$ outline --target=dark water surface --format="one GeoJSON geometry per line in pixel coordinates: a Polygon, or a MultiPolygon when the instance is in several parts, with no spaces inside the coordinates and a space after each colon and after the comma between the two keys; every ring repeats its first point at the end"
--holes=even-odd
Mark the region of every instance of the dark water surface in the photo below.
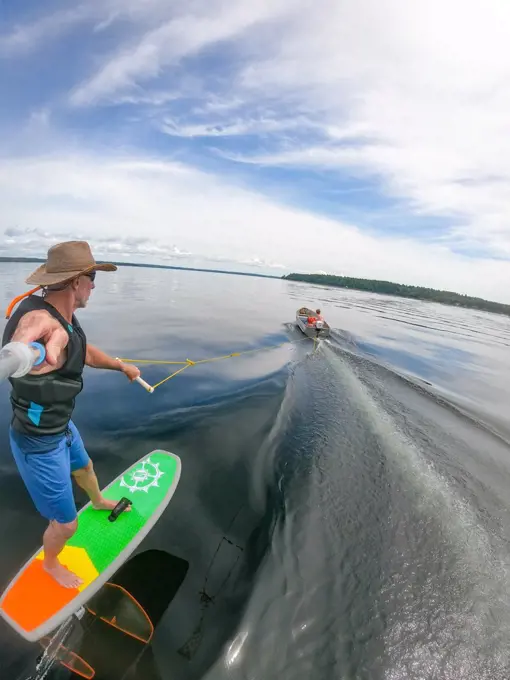
{"type": "MultiPolygon", "coordinates": [[[[147,658],[121,677],[146,680],[239,678],[244,680],[359,679],[510,679],[510,318],[427,303],[279,281],[213,274],[124,268],[115,274],[100,274],[89,307],[78,314],[90,341],[111,354],[131,358],[197,360],[289,342],[280,347],[191,368],[149,394],[119,374],[88,369],[74,416],[103,485],[154,447],[178,453],[183,464],[181,480],[172,502],[138,552],[161,550],[189,564],[186,576],[159,622],[147,658]],[[292,325],[296,309],[302,305],[320,305],[334,332],[316,351],[292,325]]],[[[7,436],[9,418],[8,385],[0,385],[0,582],[3,587],[38,545],[45,524],[34,511],[11,458],[7,436]]],[[[12,679],[36,652],[0,621],[0,678],[12,679]]],[[[0,265],[0,304],[22,291],[30,265],[0,265]]],[[[154,384],[170,373],[171,366],[146,366],[142,377],[154,384]]],[[[162,582],[172,568],[146,578],[162,582]]],[[[77,489],[79,505],[86,500],[77,489]]]]}

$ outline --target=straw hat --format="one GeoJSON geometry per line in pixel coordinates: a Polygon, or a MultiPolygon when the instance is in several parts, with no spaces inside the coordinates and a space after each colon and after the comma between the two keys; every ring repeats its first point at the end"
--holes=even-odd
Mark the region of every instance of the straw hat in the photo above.
{"type": "Polygon", "coordinates": [[[26,279],[26,283],[41,286],[49,286],[64,282],[95,270],[108,271],[117,271],[117,266],[108,263],[97,264],[92,254],[89,244],[84,241],[69,241],[54,245],[48,250],[46,263],[40,266],[26,279]]]}

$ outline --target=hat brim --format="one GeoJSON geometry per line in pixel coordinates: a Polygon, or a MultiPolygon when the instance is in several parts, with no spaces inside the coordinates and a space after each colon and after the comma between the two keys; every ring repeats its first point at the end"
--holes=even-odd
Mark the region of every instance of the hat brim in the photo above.
{"type": "Polygon", "coordinates": [[[96,264],[87,268],[76,271],[56,273],[48,273],[46,270],[46,264],[44,264],[39,267],[26,279],[26,283],[42,286],[54,285],[68,281],[81,275],[84,275],[93,271],[99,271],[112,272],[118,269],[116,265],[109,263],[102,263],[100,264],[96,264]]]}

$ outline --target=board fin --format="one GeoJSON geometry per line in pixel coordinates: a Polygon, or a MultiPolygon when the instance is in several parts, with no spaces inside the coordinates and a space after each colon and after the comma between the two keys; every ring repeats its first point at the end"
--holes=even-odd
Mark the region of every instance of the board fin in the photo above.
{"type": "MultiPolygon", "coordinates": [[[[59,644],[54,653],[54,658],[63,666],[78,676],[87,680],[92,680],[95,675],[95,670],[81,657],[76,653],[70,649],[64,644],[59,644]]],[[[50,636],[45,636],[38,641],[45,650],[51,645],[52,639],[50,636]]]]}
{"type": "Polygon", "coordinates": [[[123,587],[114,583],[106,583],[102,590],[85,605],[88,612],[125,634],[145,644],[151,641],[154,631],[154,627],[147,613],[137,600],[123,587]]]}

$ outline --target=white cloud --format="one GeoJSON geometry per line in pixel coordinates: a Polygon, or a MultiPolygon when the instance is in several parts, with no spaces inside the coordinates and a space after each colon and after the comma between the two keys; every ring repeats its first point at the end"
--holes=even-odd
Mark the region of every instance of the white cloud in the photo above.
{"type": "Polygon", "coordinates": [[[350,168],[378,178],[387,192],[406,203],[414,213],[449,217],[459,225],[451,233],[452,239],[467,246],[490,249],[494,254],[510,256],[510,136],[506,133],[510,116],[510,46],[505,27],[510,23],[510,4],[492,0],[483,4],[458,0],[403,3],[399,0],[363,0],[357,3],[324,2],[321,12],[310,12],[284,27],[283,35],[271,45],[266,57],[248,64],[241,77],[244,98],[250,90],[254,98],[269,97],[278,92],[281,100],[290,98],[313,110],[323,126],[323,141],[309,145],[303,140],[292,149],[275,147],[268,152],[237,156],[237,160],[290,167],[317,167],[344,172],[350,168]]]}
{"type": "MultiPolygon", "coordinates": [[[[318,5],[308,0],[255,1],[233,5],[222,0],[193,3],[176,14],[175,5],[162,24],[136,37],[131,44],[115,53],[100,70],[71,94],[72,104],[83,106],[121,94],[168,73],[183,78],[182,59],[224,43],[234,46],[240,62],[232,64],[227,99],[244,102],[241,114],[227,107],[220,117],[205,104],[203,120],[165,118],[160,127],[168,134],[185,137],[233,137],[245,134],[274,136],[264,152],[225,155],[244,162],[291,167],[315,167],[332,172],[366,174],[379,180],[384,191],[403,203],[412,213],[450,218],[452,226],[447,236],[460,247],[475,248],[510,257],[510,142],[507,130],[510,117],[510,42],[505,28],[510,22],[510,5],[499,0],[489,0],[483,4],[469,0],[418,0],[409,4],[398,0],[362,0],[352,3],[324,0],[318,5]],[[310,145],[304,133],[291,140],[277,137],[284,131],[299,129],[322,134],[310,145]],[[264,102],[270,107],[277,101],[276,115],[264,115],[264,102]]],[[[207,70],[202,84],[207,93],[207,70]]]]}
{"type": "Polygon", "coordinates": [[[0,36],[0,56],[18,56],[29,53],[47,41],[54,39],[61,34],[86,20],[91,18],[91,8],[86,5],[79,5],[70,9],[63,9],[37,19],[30,23],[18,25],[9,32],[0,36]]]}
{"type": "Polygon", "coordinates": [[[234,259],[225,255],[209,255],[206,250],[201,253],[194,253],[164,241],[146,237],[103,236],[87,232],[76,232],[71,230],[59,232],[54,230],[50,231],[36,227],[8,227],[4,232],[0,242],[0,255],[10,257],[42,257],[53,244],[68,240],[87,240],[97,259],[121,261],[127,263],[139,263],[206,268],[210,269],[223,268],[243,271],[258,270],[277,275],[287,274],[288,270],[283,264],[263,259],[255,255],[248,259],[234,259]]]}
{"type": "Polygon", "coordinates": [[[56,243],[71,239],[87,240],[96,252],[100,252],[102,257],[127,257],[130,261],[138,256],[145,260],[153,261],[156,259],[162,261],[189,257],[193,254],[174,245],[145,237],[103,236],[86,232],[77,232],[70,230],[60,232],[53,230],[49,231],[38,227],[10,227],[4,230],[4,238],[0,245],[0,250],[5,254],[9,253],[13,256],[27,255],[28,256],[39,257],[43,256],[47,249],[56,243]]]}
{"type": "Polygon", "coordinates": [[[258,135],[272,133],[301,128],[307,123],[299,118],[277,119],[266,119],[262,118],[242,119],[232,121],[226,124],[222,121],[192,124],[180,123],[170,118],[165,118],[161,125],[161,130],[170,136],[187,137],[225,137],[243,135],[258,135]]]}
{"type": "Polygon", "coordinates": [[[97,245],[99,258],[121,252],[147,256],[150,261],[161,262],[186,253],[201,260],[250,262],[249,266],[268,267],[282,260],[289,269],[304,271],[322,271],[444,288],[509,302],[508,269],[507,263],[481,259],[471,260],[452,253],[448,248],[436,245],[424,245],[405,239],[371,237],[353,226],[275,204],[266,198],[181,164],[148,159],[95,157],[82,154],[69,157],[47,157],[5,160],[0,163],[0,229],[7,229],[5,246],[18,247],[18,255],[39,248],[42,256],[48,242],[68,238],[87,238],[97,245]]]}
{"type": "Polygon", "coordinates": [[[87,0],[70,8],[66,0],[49,0],[43,5],[46,13],[11,28],[0,35],[0,57],[27,55],[43,48],[49,41],[53,41],[81,24],[90,23],[93,32],[98,33],[108,30],[112,25],[123,20],[143,28],[149,25],[158,25],[160,18],[175,12],[178,7],[178,0],[87,0]]]}
{"type": "Polygon", "coordinates": [[[141,91],[130,94],[119,95],[108,102],[110,104],[129,104],[138,105],[142,104],[155,106],[157,107],[179,99],[182,95],[178,92],[161,90],[147,91],[139,90],[141,91]]]}
{"type": "Polygon", "coordinates": [[[225,0],[219,0],[215,2],[192,5],[188,15],[174,17],[144,34],[127,47],[122,49],[105,64],[94,76],[74,90],[70,98],[71,105],[82,106],[109,97],[116,92],[128,89],[138,82],[156,78],[161,74],[164,67],[175,66],[182,58],[198,53],[205,48],[216,43],[238,37],[245,31],[265,20],[276,17],[280,10],[285,8],[286,0],[260,0],[254,3],[232,3],[225,0]]]}
{"type": "Polygon", "coordinates": [[[250,267],[262,268],[277,269],[286,269],[285,265],[278,262],[274,262],[270,260],[265,260],[255,256],[251,258],[246,260],[241,260],[240,264],[246,265],[250,267]]]}
{"type": "MultiPolygon", "coordinates": [[[[88,52],[80,63],[80,79],[87,68],[89,76],[55,101],[40,104],[29,125],[29,148],[51,148],[53,156],[3,162],[1,173],[2,224],[34,228],[42,221],[61,231],[111,234],[123,248],[119,234],[154,236],[164,250],[175,243],[179,249],[202,254],[206,243],[208,258],[232,258],[257,265],[284,262],[293,268],[334,271],[478,293],[495,299],[508,298],[509,262],[484,258],[486,254],[510,258],[510,84],[509,4],[500,0],[473,1],[332,0],[260,0],[233,4],[227,0],[91,0],[70,10],[61,2],[58,11],[0,35],[0,56],[29,53],[81,23],[105,50],[107,31],[116,39],[112,53],[88,52]],[[335,179],[371,179],[386,198],[392,198],[399,216],[442,218],[443,227],[434,234],[436,244],[421,245],[411,225],[423,226],[419,219],[410,219],[408,239],[375,237],[347,224],[276,205],[264,197],[180,164],[147,159],[142,151],[120,160],[113,147],[96,157],[80,153],[79,133],[68,146],[65,135],[52,138],[49,122],[63,113],[84,120],[90,106],[129,104],[124,121],[119,110],[117,145],[133,149],[129,131],[159,130],[180,140],[166,139],[164,148],[193,145],[194,159],[212,150],[188,140],[198,137],[215,137],[215,154],[247,165],[244,182],[255,165],[317,170],[315,181],[325,176],[333,192],[335,179]],[[462,249],[482,255],[469,260],[454,253],[462,249]],[[77,148],[76,156],[63,155],[62,148],[77,148]],[[316,250],[310,263],[310,243],[316,250]],[[240,142],[249,135],[249,148],[240,142]]],[[[367,204],[366,223],[380,218],[367,204]]]]}

